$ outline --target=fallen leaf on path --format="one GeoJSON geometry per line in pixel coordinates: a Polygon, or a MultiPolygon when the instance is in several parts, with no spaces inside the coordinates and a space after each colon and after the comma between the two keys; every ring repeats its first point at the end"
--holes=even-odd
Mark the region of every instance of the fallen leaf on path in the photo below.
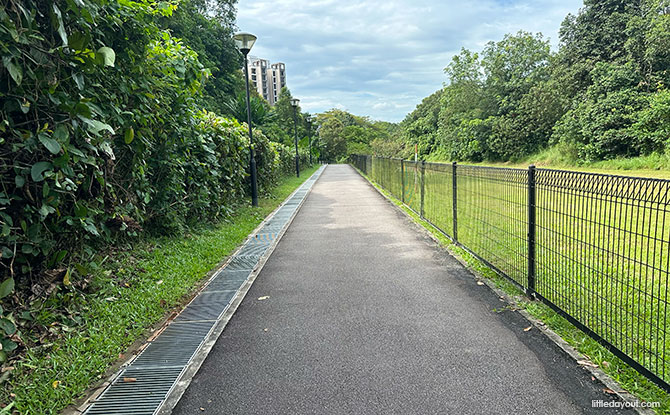
{"type": "Polygon", "coordinates": [[[137,380],[136,378],[132,377],[124,377],[123,380],[124,383],[129,383],[136,382],[137,380]]]}
{"type": "Polygon", "coordinates": [[[530,326],[526,328],[525,327],[523,331],[526,332],[530,331],[532,328],[532,326],[530,326]]]}
{"type": "Polygon", "coordinates": [[[478,285],[482,286],[485,285],[485,283],[481,281],[477,281],[477,285],[478,285]]]}
{"type": "Polygon", "coordinates": [[[268,332],[268,328],[264,328],[263,330],[264,332],[268,332]]]}
{"type": "Polygon", "coordinates": [[[595,368],[598,367],[598,366],[591,362],[584,360],[578,360],[577,363],[584,366],[593,367],[595,368]]]}
{"type": "Polygon", "coordinates": [[[595,381],[596,380],[594,376],[592,376],[591,379],[593,381],[595,381]]]}
{"type": "Polygon", "coordinates": [[[270,298],[270,296],[262,296],[257,299],[260,301],[262,301],[270,298]]]}
{"type": "Polygon", "coordinates": [[[617,393],[613,390],[608,388],[604,388],[603,391],[604,392],[608,394],[609,394],[613,395],[617,393]]]}

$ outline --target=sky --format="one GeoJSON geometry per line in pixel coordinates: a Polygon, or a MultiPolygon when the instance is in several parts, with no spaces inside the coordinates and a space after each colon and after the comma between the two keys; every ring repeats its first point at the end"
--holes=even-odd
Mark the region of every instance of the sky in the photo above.
{"type": "Polygon", "coordinates": [[[237,24],[239,30],[255,34],[258,38],[250,55],[286,64],[287,84],[293,96],[299,98],[302,111],[317,113],[336,108],[376,120],[399,122],[425,98],[441,87],[448,80],[443,70],[462,47],[481,52],[488,41],[500,41],[506,33],[515,33],[521,30],[544,33],[556,50],[560,25],[567,13],[576,14],[582,5],[582,0],[370,0],[239,0],[237,24]]]}

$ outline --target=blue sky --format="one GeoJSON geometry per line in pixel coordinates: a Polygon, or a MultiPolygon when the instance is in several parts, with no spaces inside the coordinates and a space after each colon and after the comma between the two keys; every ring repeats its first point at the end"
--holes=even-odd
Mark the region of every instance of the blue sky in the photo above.
{"type": "Polygon", "coordinates": [[[259,36],[251,55],[286,64],[288,86],[294,96],[300,98],[303,111],[320,112],[339,107],[357,115],[366,115],[374,119],[396,122],[401,120],[424,98],[439,88],[447,80],[443,70],[462,46],[479,52],[489,40],[501,40],[504,34],[523,30],[542,33],[551,39],[552,45],[557,46],[559,26],[567,13],[577,13],[583,0],[484,0],[480,1],[380,0],[239,0],[237,25],[239,29],[259,36]]]}

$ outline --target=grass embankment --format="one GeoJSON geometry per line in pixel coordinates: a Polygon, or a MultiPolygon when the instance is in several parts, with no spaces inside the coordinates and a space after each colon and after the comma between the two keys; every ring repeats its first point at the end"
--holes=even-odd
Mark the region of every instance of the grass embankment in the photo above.
{"type": "MultiPolygon", "coordinates": [[[[532,164],[540,168],[546,168],[607,174],[666,179],[670,179],[670,153],[664,154],[655,153],[650,155],[631,158],[622,158],[593,162],[578,161],[569,149],[565,149],[560,146],[556,146],[533,155],[511,162],[462,162],[465,164],[500,167],[525,168],[532,164]]],[[[436,159],[430,161],[441,162],[445,161],[436,159]]]]}
{"type": "Polygon", "coordinates": [[[100,379],[105,372],[135,340],[142,337],[150,327],[163,319],[184,301],[208,272],[234,250],[263,219],[316,170],[317,166],[302,171],[300,178],[286,177],[270,194],[259,198],[259,207],[253,208],[248,204],[238,206],[227,220],[219,224],[205,225],[178,236],[137,241],[131,249],[111,251],[100,255],[97,269],[91,277],[91,288],[87,294],[62,289],[34,312],[38,323],[61,333],[57,340],[31,349],[15,368],[9,381],[2,390],[2,402],[14,401],[12,409],[0,410],[0,414],[9,413],[13,410],[23,415],[56,414],[80,396],[87,388],[100,379]],[[64,323],[61,311],[64,307],[69,313],[68,321],[64,323]]]}
{"type": "MultiPolygon", "coordinates": [[[[442,233],[377,184],[371,181],[384,194],[407,213],[418,223],[431,232],[445,246],[453,253],[467,263],[479,274],[491,280],[501,289],[518,300],[516,306],[525,310],[534,317],[542,321],[571,345],[588,357],[625,389],[644,401],[661,403],[661,407],[656,409],[657,413],[670,414],[670,395],[614,355],[594,340],[544,304],[534,301],[528,301],[516,286],[463,249],[453,243],[442,233]]],[[[459,238],[472,248],[485,248],[484,256],[494,255],[490,260],[500,266],[504,263],[513,271],[520,271],[525,264],[518,264],[519,260],[525,252],[515,252],[524,246],[501,246],[505,241],[512,242],[517,239],[508,237],[512,231],[509,226],[517,226],[525,217],[525,212],[521,212],[517,225],[513,222],[497,236],[496,226],[485,229],[475,229],[475,218],[466,216],[466,211],[477,211],[487,208],[483,206],[472,206],[472,197],[464,200],[459,196],[459,238]],[[493,242],[488,247],[480,246],[484,240],[493,242]],[[487,232],[483,237],[481,231],[487,232]]],[[[453,223],[450,218],[452,208],[449,197],[426,197],[426,212],[434,218],[430,220],[444,229],[450,230],[453,223]]],[[[451,182],[445,183],[444,177],[433,176],[426,173],[426,194],[432,192],[450,196],[451,182]]],[[[418,191],[410,191],[405,194],[405,202],[417,210],[418,191]]],[[[487,199],[483,202],[490,207],[501,203],[497,201],[487,199]]],[[[480,188],[477,192],[479,196],[492,192],[480,188]]],[[[405,181],[412,188],[412,179],[406,176],[405,181]]],[[[391,188],[402,187],[391,182],[391,188]]],[[[506,192],[493,192],[497,197],[506,192]]],[[[525,228],[519,232],[525,235],[525,228]]],[[[626,328],[619,326],[619,331],[626,328]]],[[[576,294],[574,289],[569,292],[576,294]]],[[[514,272],[510,274],[515,277],[514,272]]]]}

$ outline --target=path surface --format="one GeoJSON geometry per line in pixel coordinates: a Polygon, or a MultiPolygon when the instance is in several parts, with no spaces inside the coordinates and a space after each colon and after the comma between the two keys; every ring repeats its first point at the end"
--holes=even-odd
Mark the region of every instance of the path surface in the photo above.
{"type": "Polygon", "coordinates": [[[175,409],[174,414],[377,414],[381,413],[530,414],[615,413],[591,408],[591,399],[611,400],[589,374],[563,355],[557,347],[536,330],[522,331],[530,324],[516,312],[500,310],[505,306],[489,288],[477,285],[473,276],[422,233],[348,165],[328,166],[301,209],[175,409]]]}

